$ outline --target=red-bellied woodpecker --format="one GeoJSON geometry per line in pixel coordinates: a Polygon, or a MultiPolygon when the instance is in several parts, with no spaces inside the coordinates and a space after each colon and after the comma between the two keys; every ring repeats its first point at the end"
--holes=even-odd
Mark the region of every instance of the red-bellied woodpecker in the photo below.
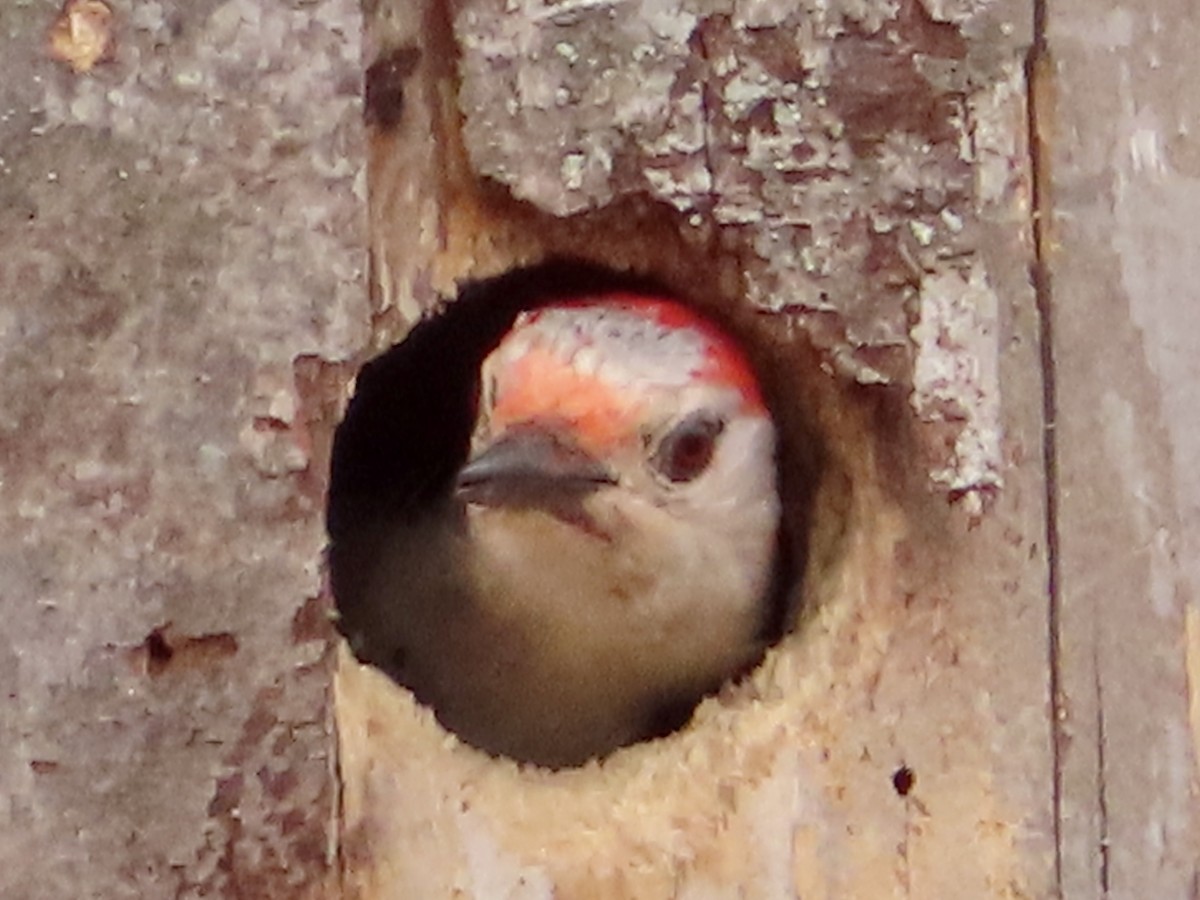
{"type": "Polygon", "coordinates": [[[545,765],[572,765],[681,724],[700,698],[759,659],[769,618],[780,521],[775,430],[753,371],[739,348],[710,322],[674,301],[612,294],[525,311],[483,364],[470,456],[447,491],[426,514],[393,523],[363,581],[369,615],[348,630],[353,645],[434,708],[441,722],[469,743],[486,750],[545,765]]]}

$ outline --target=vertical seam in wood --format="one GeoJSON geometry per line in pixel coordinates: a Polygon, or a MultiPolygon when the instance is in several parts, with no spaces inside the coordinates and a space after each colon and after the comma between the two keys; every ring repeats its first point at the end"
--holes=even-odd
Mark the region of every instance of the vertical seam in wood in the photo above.
{"type": "MultiPolygon", "coordinates": [[[[702,148],[704,164],[708,177],[707,206],[701,209],[697,207],[696,211],[707,219],[710,225],[705,245],[710,258],[718,258],[721,254],[720,231],[715,212],[718,202],[715,168],[713,158],[713,149],[717,142],[714,118],[720,103],[714,102],[713,80],[715,75],[711,61],[708,33],[713,26],[713,17],[707,16],[700,19],[694,30],[695,42],[703,69],[699,79],[699,86],[704,138],[702,148]]],[[[785,602],[781,602],[777,604],[779,617],[786,616],[790,612],[785,602]]],[[[746,292],[745,270],[740,267],[741,275],[741,294],[746,292]]]]}
{"type": "Polygon", "coordinates": [[[333,637],[327,652],[331,661],[329,665],[330,682],[328,687],[327,724],[328,733],[332,736],[332,750],[330,756],[330,774],[333,792],[330,814],[332,819],[330,843],[327,849],[327,858],[334,871],[333,883],[339,897],[346,897],[348,888],[348,863],[345,845],[346,801],[342,778],[341,741],[338,725],[336,704],[338,698],[335,681],[338,677],[337,637],[333,637]]]}
{"type": "Polygon", "coordinates": [[[1097,758],[1096,788],[1098,801],[1099,831],[1099,876],[1102,898],[1110,897],[1109,880],[1109,837],[1108,806],[1106,782],[1106,740],[1104,699],[1097,641],[1093,645],[1093,674],[1096,705],[1097,758]]]}
{"type": "Polygon", "coordinates": [[[1042,108],[1050,86],[1048,78],[1052,74],[1046,30],[1046,0],[1032,0],[1032,39],[1026,62],[1027,124],[1030,159],[1033,248],[1034,258],[1031,274],[1039,323],[1039,344],[1043,386],[1043,455],[1046,523],[1048,664],[1051,746],[1053,761],[1052,786],[1052,823],[1054,838],[1054,880],[1058,897],[1063,894],[1063,758],[1065,713],[1061,685],[1060,629],[1061,625],[1058,514],[1058,461],[1055,429],[1057,405],[1057,386],[1054,358],[1051,279],[1046,254],[1049,209],[1048,158],[1039,121],[1052,111],[1042,108]]]}

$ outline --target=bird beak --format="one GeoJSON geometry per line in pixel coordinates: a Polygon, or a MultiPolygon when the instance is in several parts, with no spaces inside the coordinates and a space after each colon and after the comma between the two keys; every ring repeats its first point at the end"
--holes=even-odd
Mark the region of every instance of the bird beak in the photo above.
{"type": "Polygon", "coordinates": [[[617,481],[610,469],[558,430],[535,424],[511,428],[471,458],[459,472],[457,486],[459,496],[469,501],[487,505],[540,505],[540,501],[580,496],[617,481]]]}

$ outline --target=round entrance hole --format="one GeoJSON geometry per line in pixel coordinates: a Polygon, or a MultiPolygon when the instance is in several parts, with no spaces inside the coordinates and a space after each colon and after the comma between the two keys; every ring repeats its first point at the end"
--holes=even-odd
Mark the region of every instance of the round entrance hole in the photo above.
{"type": "Polygon", "coordinates": [[[769,410],[780,413],[780,380],[765,373],[744,330],[698,309],[654,280],[561,260],[467,285],[453,303],[419,323],[405,340],[362,367],[349,408],[335,436],[327,513],[330,574],[342,631],[359,660],[377,666],[433,710],[444,726],[483,751],[553,767],[572,766],[684,726],[700,700],[751,670],[799,618],[816,490],[822,474],[820,443],[792,405],[773,429],[769,410]]]}

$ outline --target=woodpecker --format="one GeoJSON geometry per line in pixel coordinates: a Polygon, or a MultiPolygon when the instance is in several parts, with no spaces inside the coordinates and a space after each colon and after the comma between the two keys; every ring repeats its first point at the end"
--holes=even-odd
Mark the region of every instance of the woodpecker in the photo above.
{"type": "Polygon", "coordinates": [[[371,544],[370,559],[354,558],[355,614],[342,626],[360,657],[383,668],[432,708],[443,725],[481,750],[551,767],[571,766],[683,725],[700,699],[757,662],[765,648],[773,615],[781,512],[777,480],[775,429],[754,371],[741,349],[709,320],[675,300],[612,292],[522,311],[478,371],[477,410],[466,460],[425,510],[396,517],[371,544]]]}

